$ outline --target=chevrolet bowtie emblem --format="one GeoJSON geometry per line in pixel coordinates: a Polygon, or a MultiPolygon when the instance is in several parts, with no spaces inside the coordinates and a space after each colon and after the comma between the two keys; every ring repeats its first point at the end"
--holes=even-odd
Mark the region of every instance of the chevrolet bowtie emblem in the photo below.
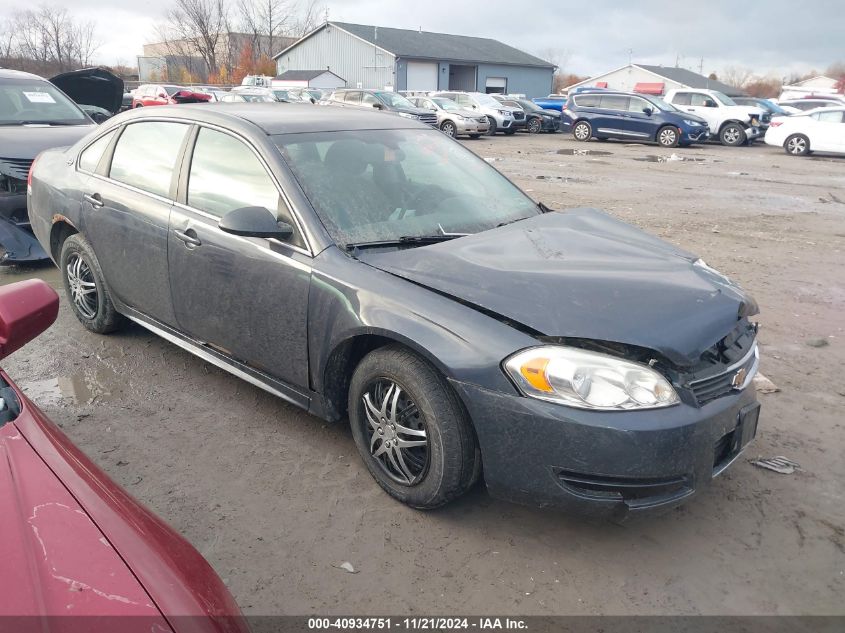
{"type": "Polygon", "coordinates": [[[747,374],[747,370],[744,368],[742,368],[737,371],[732,380],[732,387],[735,389],[740,389],[744,385],[746,378],[747,374]]]}

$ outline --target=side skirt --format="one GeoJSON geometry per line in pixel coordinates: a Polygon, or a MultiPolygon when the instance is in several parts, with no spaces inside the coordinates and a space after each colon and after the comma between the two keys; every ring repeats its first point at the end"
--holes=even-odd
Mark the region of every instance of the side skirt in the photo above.
{"type": "Polygon", "coordinates": [[[311,408],[311,396],[304,393],[262,372],[229,357],[216,350],[173,329],[166,325],[153,320],[132,309],[123,308],[122,312],[131,320],[139,325],[179,347],[212,364],[272,394],[306,410],[311,408]]]}

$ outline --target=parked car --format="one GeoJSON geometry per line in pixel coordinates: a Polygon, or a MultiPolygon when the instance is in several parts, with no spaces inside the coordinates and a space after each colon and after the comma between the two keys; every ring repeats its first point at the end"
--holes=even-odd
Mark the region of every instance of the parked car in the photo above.
{"type": "Polygon", "coordinates": [[[204,103],[211,100],[211,96],[203,92],[175,85],[145,84],[136,89],[132,105],[133,109],[141,107],[195,103],[204,103]]]}
{"type": "Polygon", "coordinates": [[[228,91],[212,86],[196,86],[192,88],[195,92],[206,94],[210,96],[209,102],[217,102],[221,100],[224,96],[228,94],[228,91]]]}
{"type": "Polygon", "coordinates": [[[801,111],[807,111],[822,107],[837,107],[845,105],[845,101],[834,96],[824,97],[817,97],[813,96],[804,98],[783,100],[779,102],[780,107],[786,106],[795,108],[801,111]]]}
{"type": "Polygon", "coordinates": [[[818,151],[845,154],[845,104],[837,107],[823,107],[790,117],[773,120],[765,138],[766,144],[783,147],[788,154],[797,155],[805,155],[818,151]]]}
{"type": "Polygon", "coordinates": [[[799,109],[789,106],[783,106],[776,103],[769,99],[750,97],[731,97],[736,104],[746,106],[756,106],[769,113],[772,118],[780,116],[788,116],[800,112],[799,109]]]}
{"type": "Polygon", "coordinates": [[[248,88],[244,89],[234,90],[221,96],[219,101],[223,103],[277,103],[282,102],[269,89],[259,88],[248,88]]]}
{"type": "Polygon", "coordinates": [[[551,94],[543,98],[535,98],[531,101],[542,109],[553,110],[560,112],[567,102],[568,97],[564,95],[551,94]]]}
{"type": "Polygon", "coordinates": [[[90,331],[108,334],[130,319],[210,362],[327,420],[349,419],[355,444],[372,476],[390,495],[416,508],[435,508],[465,493],[484,471],[484,483],[495,496],[541,505],[554,504],[612,516],[676,505],[699,491],[736,459],[755,433],[759,408],[751,381],[758,366],[754,299],[693,255],[599,211],[581,208],[558,214],[533,201],[479,156],[419,121],[352,108],[291,106],[282,118],[273,104],[234,104],[230,108],[174,107],[152,113],[135,111],[109,121],[73,148],[43,152],[33,166],[30,206],[35,233],[59,265],[74,316],[90,331]]]}
{"type": "Polygon", "coordinates": [[[490,95],[478,92],[466,92],[445,91],[435,93],[431,96],[450,98],[464,108],[477,112],[486,116],[490,125],[488,135],[495,135],[499,130],[509,135],[517,132],[517,123],[525,121],[525,113],[521,109],[503,105],[490,95]]]}
{"type": "MultiPolygon", "coordinates": [[[[57,630],[113,631],[118,620],[120,631],[186,631],[206,633],[246,633],[247,627],[233,598],[219,577],[193,546],[125,492],[65,436],[20,390],[5,372],[0,370],[0,515],[3,599],[0,603],[0,618],[14,630],[41,630],[40,624],[49,620],[57,630]]],[[[42,280],[27,280],[0,287],[0,357],[5,358],[47,329],[57,317],[60,297],[42,280]]]]}
{"type": "Polygon", "coordinates": [[[401,94],[389,91],[348,89],[339,89],[332,92],[327,98],[328,103],[336,106],[374,109],[393,113],[406,118],[420,121],[437,128],[437,115],[429,110],[417,107],[401,94]]]}
{"type": "Polygon", "coordinates": [[[603,140],[611,138],[655,142],[664,147],[687,146],[694,143],[703,143],[709,138],[710,130],[706,121],[696,115],[678,111],[675,107],[654,96],[632,93],[603,90],[599,92],[584,91],[571,96],[562,113],[560,129],[565,132],[571,132],[576,140],[588,141],[592,138],[603,140]]]}
{"type": "Polygon", "coordinates": [[[437,126],[445,133],[452,138],[462,135],[467,135],[471,138],[477,138],[488,132],[489,124],[487,118],[471,110],[465,109],[453,101],[444,97],[422,97],[418,96],[407,98],[411,103],[417,107],[435,112],[437,116],[437,126]]]}
{"type": "Polygon", "coordinates": [[[53,84],[36,75],[12,70],[0,69],[0,264],[15,264],[43,260],[49,257],[31,234],[26,202],[26,184],[28,172],[33,159],[44,149],[73,144],[97,126],[72,100],[53,84]]]}
{"type": "Polygon", "coordinates": [[[732,146],[744,145],[763,135],[771,119],[771,115],[756,106],[740,106],[730,97],[718,91],[701,89],[670,89],[663,99],[682,111],[692,113],[707,121],[712,136],[720,141],[723,145],[732,146]]]}
{"type": "Polygon", "coordinates": [[[560,126],[561,114],[559,111],[543,109],[535,103],[526,99],[517,97],[510,97],[502,95],[494,95],[495,98],[506,105],[510,105],[523,110],[526,118],[525,122],[524,129],[530,133],[549,132],[557,132],[560,126]]]}
{"type": "Polygon", "coordinates": [[[101,123],[121,110],[123,98],[124,84],[122,79],[110,71],[104,68],[92,67],[62,73],[51,78],[50,81],[78,104],[95,123],[101,123]]]}

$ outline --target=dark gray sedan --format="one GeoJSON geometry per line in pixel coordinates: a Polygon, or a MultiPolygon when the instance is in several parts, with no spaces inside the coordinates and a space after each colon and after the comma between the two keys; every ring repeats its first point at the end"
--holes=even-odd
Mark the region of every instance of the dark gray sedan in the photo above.
{"type": "Polygon", "coordinates": [[[417,121],[363,111],[278,103],[146,108],[116,116],[72,148],[43,152],[33,167],[29,207],[34,233],[61,269],[69,302],[80,322],[95,333],[113,332],[128,318],[218,366],[327,420],[349,419],[355,442],[373,478],[392,496],[416,508],[435,508],[466,492],[481,475],[494,495],[539,505],[560,505],[621,518],[630,511],[670,507],[691,496],[734,461],[756,432],[759,408],[750,384],[758,364],[754,300],[695,256],[593,209],[556,213],[533,201],[487,163],[455,141],[417,121]]]}

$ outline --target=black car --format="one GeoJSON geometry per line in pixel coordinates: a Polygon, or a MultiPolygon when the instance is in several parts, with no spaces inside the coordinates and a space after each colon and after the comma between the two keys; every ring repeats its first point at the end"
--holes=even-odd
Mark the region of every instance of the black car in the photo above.
{"type": "Polygon", "coordinates": [[[120,111],[124,103],[124,83],[122,79],[107,69],[99,67],[90,67],[62,73],[49,79],[52,83],[78,104],[95,123],[101,123],[120,111]]]}
{"type": "MultiPolygon", "coordinates": [[[[226,108],[191,106],[144,108],[111,120],[70,149],[43,152],[33,167],[30,206],[34,231],[59,266],[71,308],[83,326],[99,334],[115,331],[128,319],[244,379],[329,421],[348,418],[360,456],[378,483],[392,496],[416,508],[434,508],[466,492],[480,476],[494,495],[540,505],[554,504],[621,517],[629,511],[669,507],[687,499],[733,462],[755,434],[759,409],[751,382],[758,365],[754,301],[744,291],[691,254],[594,209],[554,212],[535,202],[477,155],[433,128],[402,117],[308,105],[234,104],[226,108]]],[[[228,415],[243,415],[232,402],[228,415]]]]}
{"type": "Polygon", "coordinates": [[[406,118],[417,120],[437,128],[437,115],[428,109],[417,107],[402,95],[391,91],[373,90],[340,89],[332,92],[326,101],[335,105],[368,108],[394,113],[406,118]]]}
{"type": "Polygon", "coordinates": [[[38,76],[18,71],[0,69],[0,250],[0,264],[22,263],[43,260],[49,257],[30,233],[26,199],[27,177],[32,160],[42,151],[49,148],[72,145],[96,127],[95,123],[66,95],[53,84],[38,76]]]}
{"type": "Polygon", "coordinates": [[[561,114],[559,111],[544,109],[533,102],[526,99],[509,97],[497,95],[492,95],[498,100],[506,105],[511,105],[522,109],[525,113],[525,123],[523,128],[530,133],[549,132],[557,132],[560,126],[561,114]]]}

